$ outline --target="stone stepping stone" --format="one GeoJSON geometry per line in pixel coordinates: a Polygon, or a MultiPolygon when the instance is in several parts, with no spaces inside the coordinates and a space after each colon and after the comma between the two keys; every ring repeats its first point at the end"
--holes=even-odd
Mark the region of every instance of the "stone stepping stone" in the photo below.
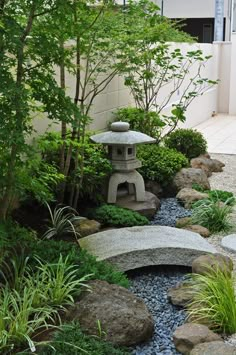
{"type": "Polygon", "coordinates": [[[212,246],[203,238],[198,234],[190,231],[164,226],[143,226],[141,227],[131,227],[104,231],[86,237],[79,240],[80,247],[85,249],[91,254],[97,257],[98,260],[105,260],[110,262],[117,266],[119,270],[126,271],[142,267],[154,265],[167,265],[192,266],[192,261],[201,255],[211,253],[216,253],[216,249],[212,246]]]}
{"type": "Polygon", "coordinates": [[[229,235],[223,238],[221,242],[222,247],[229,251],[234,252],[236,253],[236,234],[232,234],[230,235],[229,235]]]}

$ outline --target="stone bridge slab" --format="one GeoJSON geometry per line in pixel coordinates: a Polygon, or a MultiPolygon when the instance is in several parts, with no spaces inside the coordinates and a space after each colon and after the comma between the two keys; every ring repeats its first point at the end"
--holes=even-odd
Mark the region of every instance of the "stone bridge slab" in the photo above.
{"type": "Polygon", "coordinates": [[[191,267],[193,260],[197,257],[204,254],[217,252],[213,246],[212,246],[203,238],[199,234],[185,230],[170,227],[160,226],[145,226],[141,227],[131,227],[104,231],[86,237],[79,240],[80,248],[85,248],[89,253],[97,257],[97,260],[106,260],[117,266],[119,270],[126,271],[142,267],[154,265],[170,265],[187,266],[191,267]]]}

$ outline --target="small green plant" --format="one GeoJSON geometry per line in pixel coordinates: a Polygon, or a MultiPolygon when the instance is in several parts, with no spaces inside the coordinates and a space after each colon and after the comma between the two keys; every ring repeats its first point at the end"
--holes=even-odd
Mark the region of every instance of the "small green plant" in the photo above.
{"type": "Polygon", "coordinates": [[[122,108],[116,111],[114,115],[115,120],[128,122],[130,125],[130,129],[142,132],[148,135],[159,139],[163,128],[165,124],[158,113],[152,111],[148,112],[140,108],[126,107],[127,108],[122,108]]]}
{"type": "Polygon", "coordinates": [[[49,221],[51,226],[49,226],[47,231],[44,233],[43,237],[49,239],[53,237],[60,237],[66,234],[71,234],[72,232],[76,238],[78,234],[79,233],[75,231],[74,222],[79,221],[84,218],[79,216],[78,217],[76,210],[75,210],[69,206],[66,206],[62,207],[56,206],[54,210],[52,211],[49,205],[46,203],[50,215],[50,219],[49,221]]]}
{"type": "Polygon", "coordinates": [[[170,148],[175,149],[183,154],[190,160],[193,158],[197,157],[202,154],[206,153],[207,149],[207,142],[201,133],[195,130],[191,129],[178,129],[169,134],[165,141],[165,145],[170,148]]]}
{"type": "Polygon", "coordinates": [[[149,145],[143,145],[138,147],[138,152],[137,157],[142,161],[142,166],[139,170],[143,177],[147,180],[154,180],[164,186],[171,182],[176,173],[184,167],[188,166],[188,161],[186,157],[182,154],[174,150],[165,147],[161,147],[155,144],[149,145]]]}
{"type": "Polygon", "coordinates": [[[233,206],[235,203],[235,198],[233,193],[231,192],[220,190],[210,190],[209,192],[208,190],[209,199],[215,202],[220,201],[224,202],[227,205],[233,206]]]}
{"type": "Polygon", "coordinates": [[[147,225],[149,222],[147,218],[134,211],[122,208],[117,206],[105,204],[93,210],[89,210],[89,216],[90,216],[98,221],[102,224],[106,226],[125,227],[138,226],[147,225]]]}
{"type": "Polygon", "coordinates": [[[201,186],[197,184],[192,184],[192,188],[200,192],[207,193],[209,197],[209,199],[215,202],[222,201],[220,202],[224,202],[227,205],[233,206],[235,204],[236,200],[233,193],[231,192],[226,191],[222,190],[206,190],[201,186]]]}
{"type": "Polygon", "coordinates": [[[74,300],[74,296],[78,295],[82,286],[87,288],[85,281],[92,275],[85,275],[81,278],[78,278],[77,271],[78,265],[71,265],[68,261],[69,257],[67,256],[64,260],[61,254],[58,261],[58,262],[54,264],[48,264],[38,259],[37,262],[38,262],[37,271],[34,275],[34,279],[30,281],[30,286],[33,282],[36,288],[40,289],[41,296],[44,302],[51,305],[57,305],[72,304],[74,300]]]}
{"type": "Polygon", "coordinates": [[[71,324],[66,324],[61,327],[60,331],[57,331],[52,341],[49,345],[41,347],[39,354],[42,355],[63,355],[67,354],[76,355],[80,354],[99,355],[128,355],[131,353],[128,349],[116,347],[112,344],[108,342],[104,341],[99,337],[91,336],[86,335],[82,332],[78,323],[73,323],[71,324]]]}
{"type": "Polygon", "coordinates": [[[196,323],[201,323],[203,322],[210,326],[210,328],[218,332],[229,334],[232,334],[236,332],[236,310],[235,285],[235,281],[231,274],[223,272],[223,270],[210,268],[208,273],[204,275],[196,274],[192,274],[190,277],[190,283],[188,287],[192,289],[193,293],[193,300],[188,307],[188,312],[191,318],[193,318],[196,323]]]}
{"type": "Polygon", "coordinates": [[[6,286],[1,289],[0,302],[0,351],[3,355],[7,353],[23,344],[27,344],[33,353],[35,350],[35,346],[31,336],[45,326],[47,328],[54,323],[54,317],[57,312],[51,306],[45,305],[42,307],[34,307],[33,302],[37,290],[33,288],[29,288],[25,287],[19,292],[6,286]]]}
{"type": "Polygon", "coordinates": [[[222,231],[225,232],[231,229],[232,226],[230,222],[229,215],[232,211],[232,207],[222,202],[216,201],[217,202],[207,199],[197,201],[197,202],[193,204],[193,211],[191,219],[192,219],[192,223],[198,224],[208,228],[211,233],[220,232],[222,231]]]}
{"type": "MultiPolygon", "coordinates": [[[[27,263],[29,258],[22,263],[22,267],[20,272],[16,272],[15,268],[16,262],[12,262],[14,272],[12,276],[5,275],[4,279],[5,283],[1,290],[0,297],[0,350],[12,349],[18,346],[23,346],[26,342],[32,351],[35,351],[35,346],[32,340],[33,334],[43,328],[47,328],[53,326],[55,319],[61,320],[58,311],[62,311],[64,305],[71,305],[74,301],[74,296],[78,295],[82,286],[86,286],[83,282],[91,275],[84,275],[80,280],[77,276],[77,265],[71,265],[68,261],[68,256],[64,260],[61,255],[56,264],[48,264],[37,259],[37,265],[35,273],[27,263]]],[[[11,270],[10,266],[7,270],[11,270]]]]}

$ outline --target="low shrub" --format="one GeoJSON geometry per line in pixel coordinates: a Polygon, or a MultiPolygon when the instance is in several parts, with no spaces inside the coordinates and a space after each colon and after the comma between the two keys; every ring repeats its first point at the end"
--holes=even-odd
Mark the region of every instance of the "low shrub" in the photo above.
{"type": "Polygon", "coordinates": [[[148,145],[143,145],[138,147],[138,152],[137,157],[142,161],[142,166],[139,170],[143,177],[147,180],[155,180],[163,186],[168,185],[171,181],[177,172],[182,168],[188,166],[188,161],[186,157],[182,154],[172,149],[171,149],[153,144],[148,145]]]}
{"type": "Polygon", "coordinates": [[[236,301],[234,288],[235,281],[231,275],[219,269],[214,270],[212,267],[206,275],[194,274],[190,276],[191,279],[189,287],[193,290],[193,300],[188,307],[188,312],[191,317],[193,317],[196,323],[207,323],[211,329],[218,332],[228,334],[232,334],[236,332],[236,301]]]}
{"type": "Polygon", "coordinates": [[[123,227],[127,227],[147,225],[149,222],[147,218],[136,212],[128,209],[123,208],[113,205],[107,205],[105,204],[95,209],[89,211],[89,217],[91,217],[95,219],[101,223],[101,224],[106,226],[123,227]]]}
{"type": "Polygon", "coordinates": [[[139,108],[129,107],[125,107],[127,108],[122,108],[116,111],[114,115],[115,120],[120,121],[128,122],[130,125],[130,129],[141,132],[158,139],[159,141],[162,129],[166,124],[161,120],[159,115],[155,112],[147,112],[139,108]]]}
{"type": "Polygon", "coordinates": [[[78,323],[73,323],[62,326],[60,331],[57,332],[52,340],[48,346],[42,346],[38,354],[43,355],[63,355],[67,354],[74,355],[82,354],[97,355],[127,355],[131,352],[123,348],[119,348],[110,343],[103,341],[100,337],[90,336],[86,335],[82,332],[78,323]]]}
{"type": "Polygon", "coordinates": [[[198,224],[208,228],[211,233],[219,232],[223,231],[225,232],[231,229],[232,226],[230,222],[229,215],[232,211],[231,207],[221,202],[217,201],[216,202],[209,199],[205,199],[196,202],[192,205],[193,211],[191,219],[193,224],[198,224]]]}
{"type": "Polygon", "coordinates": [[[191,129],[178,129],[169,134],[165,141],[165,145],[170,148],[174,149],[183,154],[190,160],[193,158],[197,157],[202,154],[206,153],[207,149],[207,142],[201,133],[195,130],[191,129]]]}

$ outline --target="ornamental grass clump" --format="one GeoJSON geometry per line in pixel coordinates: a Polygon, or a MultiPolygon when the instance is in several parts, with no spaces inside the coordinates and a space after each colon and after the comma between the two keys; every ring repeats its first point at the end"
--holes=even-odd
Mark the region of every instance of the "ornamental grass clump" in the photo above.
{"type": "Polygon", "coordinates": [[[36,344],[33,340],[34,335],[39,333],[41,329],[44,330],[55,326],[55,323],[60,323],[60,313],[65,310],[65,306],[70,305],[74,302],[74,296],[78,295],[82,286],[87,286],[83,283],[90,275],[83,276],[82,278],[78,278],[77,271],[77,265],[73,265],[68,262],[68,258],[63,259],[60,255],[58,262],[54,264],[47,264],[37,259],[36,272],[28,264],[28,259],[22,261],[20,271],[17,271],[18,262],[11,262],[8,268],[4,263],[5,268],[4,270],[6,274],[1,275],[3,282],[0,292],[0,354],[6,354],[12,350],[28,346],[33,353],[35,351],[36,344]],[[7,273],[11,271],[11,276],[7,273]]]}
{"type": "Polygon", "coordinates": [[[229,231],[232,227],[230,220],[230,216],[229,216],[232,211],[232,207],[220,201],[216,201],[208,199],[204,199],[197,202],[193,205],[193,211],[191,219],[193,224],[198,224],[204,227],[208,228],[211,233],[221,232],[225,232],[229,231]]]}
{"type": "Polygon", "coordinates": [[[49,239],[55,237],[59,237],[63,236],[67,234],[72,234],[76,237],[78,236],[78,232],[76,232],[74,225],[77,222],[85,218],[78,216],[78,212],[69,206],[59,207],[61,206],[56,206],[54,210],[52,211],[49,205],[46,203],[50,216],[48,230],[44,233],[43,238],[49,239]]]}
{"type": "Polygon", "coordinates": [[[214,269],[209,267],[209,271],[204,275],[196,274],[192,274],[189,286],[193,293],[193,301],[188,306],[188,312],[190,317],[194,322],[207,324],[212,330],[222,333],[228,334],[232,334],[236,333],[236,309],[235,286],[235,280],[231,274],[220,269],[214,269]]]}

